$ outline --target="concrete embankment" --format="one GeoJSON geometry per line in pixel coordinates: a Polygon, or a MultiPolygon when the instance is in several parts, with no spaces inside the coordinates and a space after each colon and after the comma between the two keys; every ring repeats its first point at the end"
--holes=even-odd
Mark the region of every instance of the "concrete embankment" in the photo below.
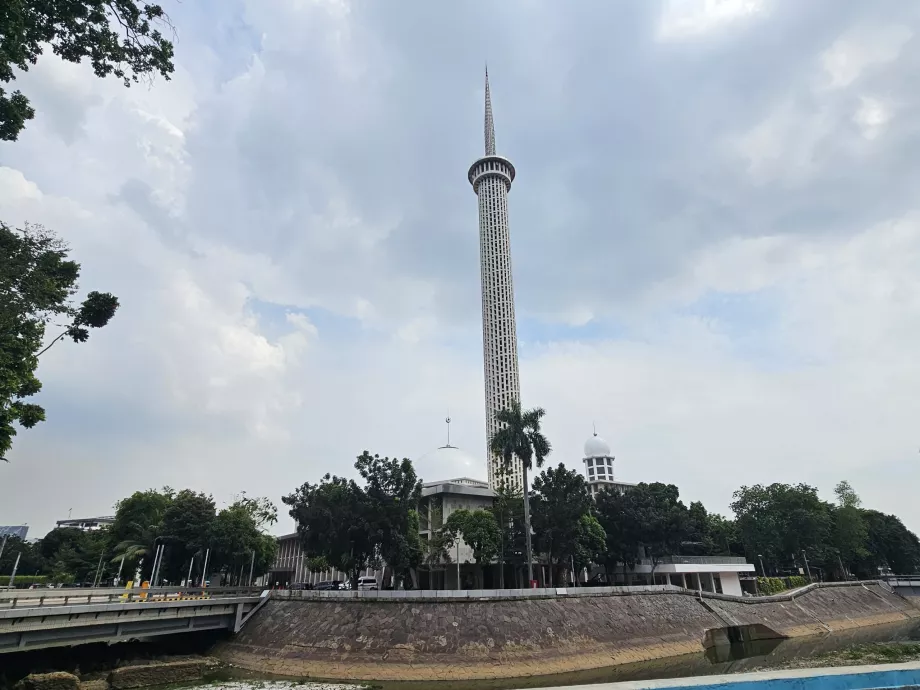
{"type": "Polygon", "coordinates": [[[746,626],[757,626],[758,636],[791,637],[919,618],[920,610],[876,583],[850,583],[833,586],[812,586],[790,595],[756,599],[701,594],[670,587],[614,588],[534,594],[514,591],[493,592],[486,598],[470,596],[433,597],[431,593],[400,593],[392,598],[335,597],[306,592],[277,593],[232,640],[220,644],[215,651],[222,659],[247,669],[298,677],[367,680],[432,680],[501,678],[570,672],[701,651],[715,631],[744,631],[746,626]]]}

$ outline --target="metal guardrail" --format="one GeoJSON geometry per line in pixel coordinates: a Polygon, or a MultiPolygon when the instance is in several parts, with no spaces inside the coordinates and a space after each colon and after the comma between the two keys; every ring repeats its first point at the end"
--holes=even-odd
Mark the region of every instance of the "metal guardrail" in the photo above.
{"type": "Polygon", "coordinates": [[[125,589],[106,588],[102,589],[84,589],[78,588],[64,589],[18,590],[4,593],[0,600],[0,610],[96,604],[136,603],[141,602],[158,603],[199,599],[213,599],[247,597],[254,597],[260,594],[261,588],[193,588],[159,587],[143,589],[139,588],[125,589]]]}

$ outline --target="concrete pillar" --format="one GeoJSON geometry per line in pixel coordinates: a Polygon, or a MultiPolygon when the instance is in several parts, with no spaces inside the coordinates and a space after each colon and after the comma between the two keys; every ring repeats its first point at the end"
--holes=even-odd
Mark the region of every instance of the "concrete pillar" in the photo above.
{"type": "Polygon", "coordinates": [[[685,573],[681,573],[681,586],[686,589],[687,588],[687,584],[686,575],[685,573]]]}

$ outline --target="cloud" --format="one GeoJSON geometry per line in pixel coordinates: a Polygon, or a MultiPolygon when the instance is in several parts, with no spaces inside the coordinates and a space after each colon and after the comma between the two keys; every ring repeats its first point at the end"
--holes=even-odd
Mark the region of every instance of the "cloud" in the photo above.
{"type": "MultiPolygon", "coordinates": [[[[499,150],[518,166],[510,208],[524,403],[544,406],[557,460],[576,468],[593,422],[612,444],[622,479],[675,481],[685,496],[726,512],[732,491],[744,482],[814,482],[828,497],[836,480],[850,478],[868,505],[898,512],[917,530],[920,518],[908,489],[918,479],[914,460],[920,296],[915,119],[920,108],[912,83],[920,59],[915,16],[905,4],[704,2],[558,5],[525,1],[440,6],[408,0],[393,7],[349,2],[253,3],[240,0],[210,7],[178,5],[172,18],[179,30],[176,79],[130,90],[49,55],[18,81],[39,109],[18,143],[0,145],[0,215],[6,223],[41,222],[61,233],[83,266],[81,288],[114,291],[123,305],[113,322],[83,345],[59,343],[40,362],[48,421],[20,435],[0,481],[0,523],[29,521],[38,534],[65,513],[103,513],[134,489],[165,484],[207,490],[222,502],[241,490],[275,498],[328,472],[347,474],[361,450],[418,458],[444,442],[444,418],[450,410],[452,442],[485,463],[476,200],[464,174],[482,150],[482,65],[489,60],[499,150]]],[[[427,480],[473,473],[462,464],[420,467],[427,480]]]]}

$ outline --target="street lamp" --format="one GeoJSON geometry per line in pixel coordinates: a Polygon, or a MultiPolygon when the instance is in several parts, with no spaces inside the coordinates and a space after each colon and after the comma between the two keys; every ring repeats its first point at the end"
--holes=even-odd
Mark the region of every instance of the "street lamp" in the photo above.
{"type": "Polygon", "coordinates": [[[804,549],[803,548],[802,553],[806,568],[806,571],[809,579],[809,583],[813,581],[806,553],[804,549]]]}

